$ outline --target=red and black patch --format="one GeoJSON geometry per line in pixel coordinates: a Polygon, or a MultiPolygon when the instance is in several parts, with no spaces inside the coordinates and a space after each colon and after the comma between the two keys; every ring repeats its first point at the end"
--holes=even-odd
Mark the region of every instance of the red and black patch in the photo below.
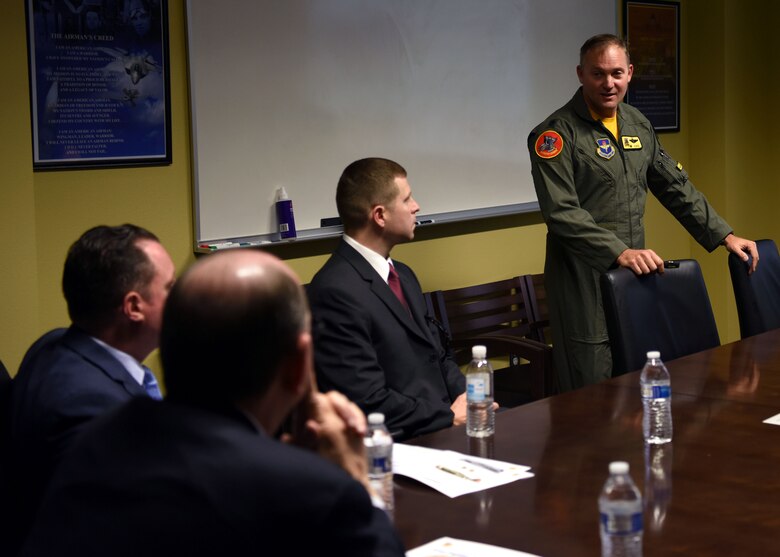
{"type": "Polygon", "coordinates": [[[551,159],[560,154],[563,148],[564,144],[563,140],[560,134],[552,130],[549,130],[541,133],[535,144],[535,151],[538,156],[544,159],[551,159]]]}

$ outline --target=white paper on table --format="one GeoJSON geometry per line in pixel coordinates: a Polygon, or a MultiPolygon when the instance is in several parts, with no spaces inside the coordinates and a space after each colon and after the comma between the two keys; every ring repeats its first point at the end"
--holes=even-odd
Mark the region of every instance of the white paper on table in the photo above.
{"type": "Polygon", "coordinates": [[[433,488],[450,497],[454,497],[487,489],[522,479],[533,477],[530,467],[491,459],[476,457],[453,451],[446,451],[397,443],[393,447],[393,473],[410,477],[433,488]]]}
{"type": "Polygon", "coordinates": [[[778,414],[766,419],[763,423],[765,423],[775,425],[780,425],[780,414],[778,414]]]}
{"type": "Polygon", "coordinates": [[[406,552],[406,557],[539,557],[532,554],[486,544],[461,540],[447,537],[443,537],[413,549],[406,552]]]}

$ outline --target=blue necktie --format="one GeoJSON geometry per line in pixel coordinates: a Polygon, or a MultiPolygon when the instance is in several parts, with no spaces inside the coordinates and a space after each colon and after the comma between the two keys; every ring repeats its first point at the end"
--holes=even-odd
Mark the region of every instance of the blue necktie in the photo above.
{"type": "Polygon", "coordinates": [[[143,386],[149,396],[153,399],[159,401],[163,398],[156,379],[151,370],[144,366],[143,386]]]}

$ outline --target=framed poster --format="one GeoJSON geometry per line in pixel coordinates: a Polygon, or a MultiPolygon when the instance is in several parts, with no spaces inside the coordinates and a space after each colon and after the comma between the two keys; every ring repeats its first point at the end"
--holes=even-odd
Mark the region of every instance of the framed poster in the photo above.
{"type": "Polygon", "coordinates": [[[679,131],[680,111],[680,67],[679,2],[624,0],[624,29],[634,70],[625,101],[637,108],[650,120],[656,131],[679,131]]]}
{"type": "Polygon", "coordinates": [[[26,0],[28,49],[34,169],[101,167],[171,164],[171,146],[167,0],[26,0]]]}

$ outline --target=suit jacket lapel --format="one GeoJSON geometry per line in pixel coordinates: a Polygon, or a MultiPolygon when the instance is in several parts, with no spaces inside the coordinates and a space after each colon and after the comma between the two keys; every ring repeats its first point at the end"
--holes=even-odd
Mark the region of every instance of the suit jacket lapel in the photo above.
{"type": "Polygon", "coordinates": [[[397,266],[400,281],[414,321],[417,325],[420,331],[431,344],[435,344],[433,340],[429,334],[430,330],[425,317],[427,313],[427,308],[419,301],[418,296],[409,294],[410,290],[407,285],[412,279],[406,275],[406,267],[397,266]]]}
{"type": "Polygon", "coordinates": [[[139,385],[121,363],[96,342],[88,334],[72,326],[63,337],[63,342],[85,359],[101,370],[114,381],[122,385],[131,395],[147,394],[143,387],[139,385]]]}
{"type": "MultiPolygon", "coordinates": [[[[430,339],[420,327],[419,317],[410,315],[392,292],[387,284],[377,273],[364,257],[342,240],[336,251],[349,262],[363,279],[370,283],[370,290],[385,304],[396,320],[412,333],[430,343],[430,339]]],[[[419,308],[415,308],[414,302],[407,295],[407,300],[413,313],[419,313],[419,308]]],[[[405,281],[403,277],[399,275],[403,289],[405,281]]],[[[405,293],[408,288],[404,288],[405,293]]]]}

